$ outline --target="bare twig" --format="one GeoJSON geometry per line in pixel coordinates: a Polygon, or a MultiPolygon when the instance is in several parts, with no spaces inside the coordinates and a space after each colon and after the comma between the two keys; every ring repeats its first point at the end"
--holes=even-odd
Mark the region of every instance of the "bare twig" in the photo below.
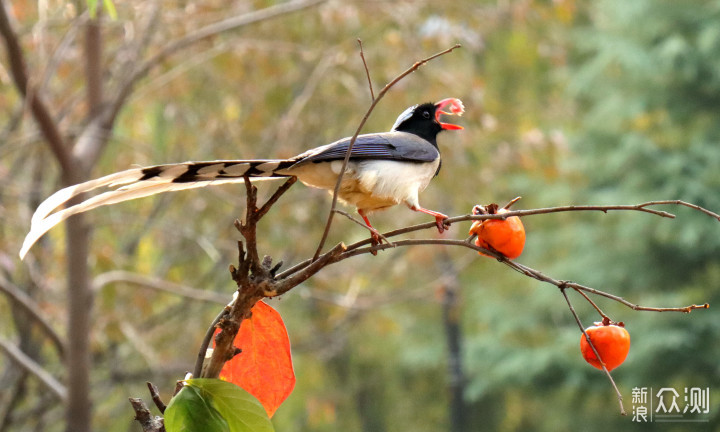
{"type": "MultiPolygon", "coordinates": [[[[419,246],[424,245],[428,246],[439,245],[466,247],[483,253],[492,256],[502,263],[524,275],[559,287],[563,286],[602,296],[618,302],[638,311],[673,312],[679,312],[688,313],[696,309],[704,309],[709,308],[709,304],[687,306],[672,308],[640,306],[629,302],[620,297],[598,290],[571,282],[557,280],[529,267],[508,259],[497,253],[480,247],[463,240],[441,239],[409,239],[395,241],[390,245],[382,244],[371,247],[363,245],[369,242],[365,240],[347,246],[347,250],[327,264],[335,263],[351,257],[368,253],[374,250],[381,250],[396,247],[419,246]]],[[[302,271],[311,264],[313,260],[306,260],[278,275],[278,278],[285,278],[296,272],[302,271]]],[[[390,236],[387,232],[385,236],[390,236]]]]}
{"type": "Polygon", "coordinates": [[[154,384],[150,382],[145,382],[151,395],[152,400],[160,412],[164,414],[166,408],[166,404],[162,400],[159,394],[159,390],[154,384]]]}
{"type": "Polygon", "coordinates": [[[700,309],[708,309],[710,305],[707,303],[700,305],[695,304],[682,307],[651,307],[641,306],[630,302],[618,296],[602,291],[589,287],[572,282],[562,282],[568,287],[579,291],[583,291],[610,299],[626,306],[634,310],[639,311],[666,312],[676,312],[689,313],[693,310],[700,309]]]}
{"type": "Polygon", "coordinates": [[[623,416],[627,415],[623,405],[623,400],[622,395],[612,377],[600,355],[589,336],[586,332],[579,317],[573,307],[566,292],[566,286],[559,286],[560,290],[578,326],[583,334],[596,357],[599,360],[603,370],[615,391],[617,396],[620,408],[620,412],[623,416]]]}
{"type": "Polygon", "coordinates": [[[51,341],[57,350],[60,357],[64,359],[65,353],[65,346],[59,334],[54,330],[52,326],[46,318],[38,312],[40,309],[35,301],[18,287],[0,275],[0,291],[3,292],[8,296],[32,318],[41,328],[45,334],[51,341]]]}
{"type": "Polygon", "coordinates": [[[610,318],[601,310],[597,304],[590,299],[588,295],[583,292],[582,290],[575,288],[574,288],[576,292],[580,294],[586,301],[590,303],[593,308],[601,315],[603,319],[605,319],[609,320],[610,318]]]}
{"type": "Polygon", "coordinates": [[[297,177],[292,176],[288,178],[284,184],[278,188],[275,192],[261,208],[257,211],[256,216],[258,220],[262,218],[277,201],[292,185],[296,183],[297,177]]]}
{"type": "Polygon", "coordinates": [[[195,300],[210,302],[224,305],[227,304],[227,295],[212,291],[200,290],[183,285],[170,282],[162,279],[120,270],[116,270],[100,274],[93,279],[92,286],[95,291],[99,291],[105,286],[112,283],[122,282],[140,286],[167,293],[195,300]]]}
{"type": "Polygon", "coordinates": [[[149,409],[142,399],[138,398],[129,398],[129,401],[133,408],[136,414],[135,420],[139,422],[142,428],[143,432],[165,432],[164,422],[162,418],[160,417],[153,416],[149,409]]]}
{"type": "Polygon", "coordinates": [[[198,377],[202,376],[202,370],[207,351],[218,324],[229,312],[229,307],[226,307],[219,313],[208,328],[204,337],[197,355],[195,366],[193,370],[193,376],[198,377]]]}
{"type": "Polygon", "coordinates": [[[369,70],[366,59],[364,55],[363,47],[361,39],[357,39],[358,44],[360,52],[360,56],[362,60],[366,75],[368,83],[370,93],[371,97],[371,101],[375,101],[375,96],[369,70]]]}
{"type": "Polygon", "coordinates": [[[328,265],[339,261],[342,255],[346,250],[344,243],[338,243],[333,249],[322,255],[317,259],[313,259],[311,263],[295,274],[286,278],[278,283],[277,287],[273,296],[281,295],[308,279],[320,270],[328,265]]]}
{"type": "Polygon", "coordinates": [[[318,259],[321,253],[328,236],[337,205],[339,191],[343,177],[348,165],[354,144],[362,129],[376,106],[379,102],[392,87],[408,75],[414,72],[423,65],[436,58],[451,52],[462,45],[457,44],[451,47],[419,61],[415,62],[412,66],[396,77],[382,88],[376,97],[374,97],[371,104],[351,139],[337,179],[333,194],[332,202],[323,234],[312,260],[318,259]]]}
{"type": "Polygon", "coordinates": [[[335,212],[344,216],[353,222],[375,234],[382,240],[388,243],[388,244],[392,244],[384,235],[375,229],[366,225],[366,224],[350,215],[350,214],[344,211],[339,209],[334,209],[335,212]]]}
{"type": "Polygon", "coordinates": [[[149,71],[170,56],[187,47],[208,38],[255,23],[320,5],[328,0],[294,0],[240,15],[231,17],[224,20],[207,25],[193,32],[166,45],[152,57],[139,65],[128,77],[121,86],[112,105],[114,111],[119,111],[124,102],[131,93],[132,89],[139,80],[147,75],[149,71]]]}
{"type": "Polygon", "coordinates": [[[55,378],[40,365],[24,353],[18,347],[2,338],[0,338],[0,347],[12,360],[26,371],[36,377],[54,395],[63,402],[66,402],[68,398],[67,388],[55,378]]]}
{"type": "MultiPolygon", "coordinates": [[[[542,214],[547,214],[560,212],[583,211],[597,211],[605,213],[612,211],[638,211],[653,214],[661,217],[673,219],[677,216],[668,212],[646,208],[646,207],[656,205],[683,205],[698,210],[715,218],[717,215],[711,211],[695,205],[685,203],[681,201],[653,201],[634,205],[609,205],[563,206],[546,208],[523,210],[514,210],[499,214],[474,215],[470,214],[451,217],[446,220],[450,223],[468,221],[492,219],[505,219],[512,216],[516,216],[521,217],[542,214]]],[[[421,230],[431,228],[436,228],[436,222],[427,222],[402,228],[384,233],[384,236],[391,237],[421,230]]],[[[370,239],[367,239],[354,244],[348,245],[348,250],[370,243],[370,239]]]]}
{"type": "MultiPolygon", "coordinates": [[[[564,283],[571,288],[576,288],[594,294],[602,295],[622,303],[636,310],[667,311],[673,311],[688,312],[694,309],[706,308],[707,305],[693,305],[680,308],[647,308],[630,303],[618,297],[580,285],[569,282],[559,281],[544,275],[542,273],[505,258],[492,251],[486,250],[477,246],[466,240],[436,239],[421,239],[396,241],[389,245],[379,245],[373,248],[365,247],[371,243],[371,239],[365,239],[346,246],[346,251],[331,262],[338,262],[350,257],[370,252],[372,250],[380,250],[398,246],[432,245],[439,244],[468,247],[495,257],[502,262],[519,272],[538,280],[558,286],[564,283]]],[[[497,215],[464,215],[452,217],[447,220],[452,223],[464,221],[491,219],[502,219],[512,216],[525,216],[573,211],[600,211],[606,213],[610,211],[637,211],[644,212],[667,218],[676,218],[672,213],[644,208],[651,205],[657,205],[680,204],[676,201],[654,201],[635,205],[589,206],[567,206],[526,210],[517,210],[497,215]]],[[[396,237],[400,235],[436,227],[435,222],[427,222],[383,233],[384,238],[396,237]]],[[[310,265],[314,259],[309,259],[298,263],[277,275],[278,279],[286,278],[310,265]]],[[[714,215],[711,211],[698,207],[697,210],[709,215],[714,215]]]]}
{"type": "Polygon", "coordinates": [[[63,181],[67,184],[72,184],[75,179],[71,177],[73,172],[73,163],[58,126],[45,102],[39,94],[31,88],[24,56],[16,34],[12,27],[8,12],[9,4],[3,1],[0,5],[0,34],[5,42],[8,60],[13,80],[18,91],[28,100],[32,114],[43,136],[62,169],[63,181]]]}
{"type": "MultiPolygon", "coordinates": [[[[278,143],[287,142],[290,136],[296,132],[295,124],[297,123],[303,110],[308,103],[315,92],[322,82],[328,70],[333,67],[338,63],[340,57],[334,49],[329,49],[324,54],[317,62],[305,81],[302,89],[294,99],[290,106],[273,128],[268,128],[268,133],[272,133],[276,134],[276,139],[271,141],[278,143]]],[[[273,152],[274,148],[269,148],[268,151],[273,152]]]]}
{"type": "Polygon", "coordinates": [[[653,201],[638,205],[643,207],[647,206],[664,205],[679,205],[683,206],[699,211],[708,215],[720,221],[720,214],[711,211],[694,204],[679,200],[666,200],[662,201],[653,201]]]}

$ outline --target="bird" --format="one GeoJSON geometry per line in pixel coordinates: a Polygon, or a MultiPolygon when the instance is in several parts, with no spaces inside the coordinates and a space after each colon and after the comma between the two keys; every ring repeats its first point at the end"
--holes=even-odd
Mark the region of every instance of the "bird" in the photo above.
{"type": "MultiPolygon", "coordinates": [[[[352,139],[349,137],[311,149],[288,159],[221,160],[167,164],[129,169],[62,189],[53,194],[40,204],[32,216],[30,230],[23,243],[19,255],[22,260],[34,243],[53,227],[71,216],[104,206],[171,191],[184,190],[212,185],[244,182],[246,177],[255,180],[295,177],[307,186],[334,191],[345,158],[352,139]],[[96,190],[103,191],[75,205],[57,209],[77,195],[96,190]]],[[[412,210],[434,216],[439,231],[443,232],[447,215],[421,207],[418,196],[439,172],[441,164],[437,135],[444,130],[462,130],[462,126],[441,122],[441,115],[463,115],[464,109],[462,101],[456,98],[447,98],[435,103],[428,102],[411,106],[398,116],[390,131],[358,135],[352,146],[348,163],[338,193],[338,198],[347,204],[355,207],[370,231],[373,244],[379,243],[379,235],[368,220],[368,214],[403,203],[412,210]]]]}

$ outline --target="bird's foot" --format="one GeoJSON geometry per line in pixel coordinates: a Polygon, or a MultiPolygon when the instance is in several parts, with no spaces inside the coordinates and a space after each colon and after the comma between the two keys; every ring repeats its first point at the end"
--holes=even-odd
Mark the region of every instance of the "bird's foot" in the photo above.
{"type": "Polygon", "coordinates": [[[377,256],[377,251],[375,247],[381,244],[381,238],[379,232],[378,232],[372,228],[370,228],[371,234],[371,244],[372,250],[371,248],[370,252],[373,256],[377,256]]]}
{"type": "Polygon", "coordinates": [[[448,216],[441,214],[438,213],[435,217],[436,221],[436,225],[439,233],[443,233],[446,229],[449,229],[450,225],[450,223],[446,220],[448,220],[448,216]]]}
{"type": "Polygon", "coordinates": [[[448,216],[444,214],[431,210],[426,209],[418,206],[410,206],[411,210],[425,213],[435,217],[436,223],[439,233],[443,233],[447,229],[449,228],[450,224],[451,223],[447,222],[448,216]]]}

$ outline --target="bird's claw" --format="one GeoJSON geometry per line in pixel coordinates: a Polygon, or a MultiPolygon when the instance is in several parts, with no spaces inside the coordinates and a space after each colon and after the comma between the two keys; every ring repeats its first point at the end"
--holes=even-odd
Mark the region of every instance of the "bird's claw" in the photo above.
{"type": "Polygon", "coordinates": [[[445,230],[449,228],[451,224],[448,221],[448,216],[442,215],[436,215],[435,217],[436,221],[436,225],[438,229],[438,232],[442,234],[445,230]]]}
{"type": "Polygon", "coordinates": [[[377,256],[377,250],[374,249],[374,247],[380,245],[381,243],[381,239],[378,233],[375,231],[376,232],[371,232],[371,248],[370,252],[373,256],[377,256]]]}

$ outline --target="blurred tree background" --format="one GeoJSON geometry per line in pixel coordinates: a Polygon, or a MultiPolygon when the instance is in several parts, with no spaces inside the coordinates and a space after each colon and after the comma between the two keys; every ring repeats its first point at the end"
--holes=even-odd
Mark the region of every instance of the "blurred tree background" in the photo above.
{"type": "MultiPolygon", "coordinates": [[[[382,1],[115,1],[116,18],[106,8],[93,18],[82,1],[2,1],[25,56],[32,91],[42,96],[66,141],[74,144],[87,128],[88,84],[83,33],[89,22],[100,25],[102,81],[107,95],[117,94],[128,76],[147,66],[123,101],[91,178],[139,165],[196,160],[287,157],[353,133],[371,99],[355,39],[361,39],[376,90],[417,60],[461,42],[463,48],[427,64],[395,87],[377,108],[364,131],[387,130],[401,111],[412,104],[455,96],[466,102],[465,131],[440,135],[444,169],[422,196],[424,206],[452,215],[467,214],[475,203],[504,202],[522,194],[518,209],[573,204],[631,204],[660,199],[680,199],[720,211],[720,0],[622,0],[382,1]],[[289,4],[303,4],[303,9],[208,34],[170,52],[167,48],[218,22],[289,4]]],[[[292,340],[298,386],[273,419],[278,431],[557,431],[656,430],[656,424],[632,423],[632,387],[711,387],[709,423],[664,424],[669,431],[720,430],[720,322],[714,309],[685,315],[638,312],[601,299],[600,305],[616,320],[625,322],[633,341],[628,361],[614,373],[630,416],[620,417],[615,396],[604,375],[585,363],[578,352],[580,333],[559,292],[467,250],[420,247],[358,257],[331,267],[272,304],[282,312],[292,340]]],[[[158,384],[167,402],[177,381],[191,368],[205,329],[235,288],[226,268],[237,256],[234,219],[243,213],[244,187],[221,186],[150,198],[94,211],[86,217],[93,233],[88,262],[92,279],[90,396],[94,430],[137,431],[127,397],[147,397],[145,380],[158,384]],[[204,292],[205,301],[178,289],[177,285],[204,292]]],[[[529,241],[519,261],[559,279],[573,280],[648,306],[682,306],[694,303],[720,304],[720,226],[709,217],[688,210],[671,208],[679,216],[674,221],[640,213],[558,214],[525,218],[529,241]]],[[[23,96],[14,85],[10,54],[0,53],[0,262],[3,293],[14,287],[31,298],[39,315],[64,339],[67,329],[65,229],[55,228],[21,263],[16,256],[36,205],[61,186],[61,174],[23,96]]],[[[326,193],[296,185],[261,223],[260,252],[291,264],[313,255],[330,203],[326,193]]],[[[36,379],[3,354],[0,358],[0,430],[64,430],[64,406],[36,379]]],[[[0,298],[0,340],[17,347],[61,382],[68,376],[58,349],[12,295],[0,298]]],[[[383,231],[428,219],[399,207],[374,216],[374,224],[383,231]]],[[[329,242],[357,241],[368,234],[348,220],[336,218],[329,242]]],[[[579,297],[572,297],[585,326],[600,319],[579,297]]],[[[468,226],[459,223],[445,235],[464,239],[468,226]]]]}

